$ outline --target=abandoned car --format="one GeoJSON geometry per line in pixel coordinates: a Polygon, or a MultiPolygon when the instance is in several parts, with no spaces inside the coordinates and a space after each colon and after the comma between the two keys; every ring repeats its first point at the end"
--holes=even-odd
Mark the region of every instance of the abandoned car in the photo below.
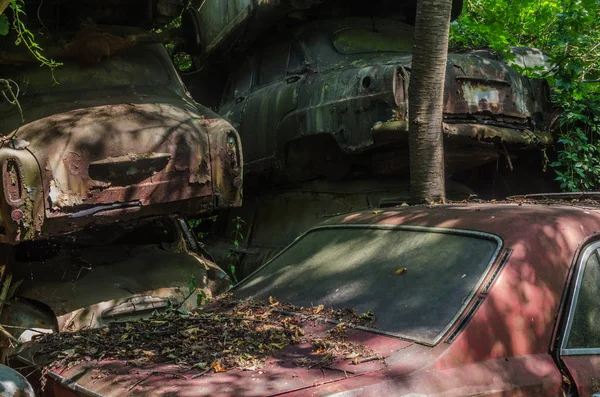
{"type": "MultiPolygon", "coordinates": [[[[522,203],[496,204],[421,206],[346,214],[330,219],[306,233],[232,290],[238,298],[250,297],[271,302],[271,310],[278,310],[277,302],[286,302],[303,307],[355,308],[356,313],[370,313],[375,323],[353,327],[351,322],[340,325],[336,318],[320,321],[311,314],[279,313],[303,328],[305,334],[324,339],[330,330],[344,328],[343,341],[368,346],[373,355],[358,361],[342,356],[328,361],[314,344],[288,345],[268,356],[260,370],[177,370],[176,366],[158,363],[140,367],[107,357],[101,361],[81,362],[46,372],[46,395],[109,396],[167,395],[174,396],[310,396],[383,396],[461,396],[486,395],[519,396],[591,396],[599,391],[597,366],[600,338],[597,301],[600,270],[600,211],[589,204],[538,204],[522,203]]],[[[255,327],[266,326],[254,317],[255,327]]]]}
{"type": "MultiPolygon", "coordinates": [[[[260,171],[274,167],[282,168],[295,179],[307,179],[321,175],[340,179],[356,166],[369,168],[375,175],[404,173],[408,168],[407,138],[408,132],[408,98],[413,30],[412,26],[384,19],[346,18],[305,23],[288,31],[278,32],[276,40],[270,37],[258,42],[242,61],[235,64],[225,89],[219,112],[239,130],[245,144],[244,153],[247,171],[260,171]]],[[[549,130],[549,90],[545,79],[526,79],[505,63],[472,54],[450,54],[447,62],[444,102],[444,120],[443,131],[445,135],[447,174],[474,167],[499,158],[516,154],[518,150],[536,148],[552,142],[552,135],[549,130]]]]}
{"type": "MultiPolygon", "coordinates": [[[[191,310],[203,301],[230,289],[231,281],[225,272],[207,258],[184,218],[172,216],[151,218],[108,226],[90,228],[71,234],[68,239],[57,238],[41,241],[25,241],[5,252],[2,260],[10,265],[12,281],[11,295],[0,315],[3,326],[21,343],[43,332],[57,332],[102,327],[112,322],[128,320],[149,316],[155,311],[176,310],[191,310]]],[[[5,341],[4,348],[11,341],[5,341]]]]}
{"type": "Polygon", "coordinates": [[[99,38],[119,44],[122,50],[106,58],[99,52],[78,53],[78,61],[70,58],[52,72],[33,63],[12,62],[0,66],[0,75],[10,82],[10,88],[18,99],[19,107],[4,100],[0,101],[0,133],[3,137],[0,152],[2,179],[0,242],[14,244],[21,241],[46,238],[80,229],[91,224],[103,224],[165,214],[197,215],[241,204],[242,180],[242,155],[240,138],[230,123],[191,99],[181,81],[164,46],[159,43],[138,43],[95,29],[88,29],[76,40],[86,43],[96,43],[99,38]],[[84,64],[82,57],[93,63],[84,64]]]}
{"type": "MultiPolygon", "coordinates": [[[[183,36],[186,41],[185,50],[195,56],[198,67],[204,67],[207,60],[226,60],[238,56],[252,46],[256,40],[276,25],[288,25],[315,18],[337,18],[358,15],[376,17],[384,17],[407,23],[414,23],[417,1],[413,0],[378,0],[367,9],[362,0],[285,0],[279,1],[257,0],[237,0],[233,1],[213,0],[191,0],[182,15],[183,36]]],[[[455,20],[462,12],[463,0],[452,0],[451,20],[455,20]]]]}

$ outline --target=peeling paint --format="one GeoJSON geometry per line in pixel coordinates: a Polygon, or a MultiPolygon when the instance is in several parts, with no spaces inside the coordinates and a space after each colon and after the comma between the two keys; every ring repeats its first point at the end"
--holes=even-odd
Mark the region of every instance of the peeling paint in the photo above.
{"type": "Polygon", "coordinates": [[[500,91],[490,86],[478,83],[465,82],[462,86],[463,88],[463,96],[469,107],[476,108],[476,111],[491,111],[495,112],[500,110],[500,91]]]}

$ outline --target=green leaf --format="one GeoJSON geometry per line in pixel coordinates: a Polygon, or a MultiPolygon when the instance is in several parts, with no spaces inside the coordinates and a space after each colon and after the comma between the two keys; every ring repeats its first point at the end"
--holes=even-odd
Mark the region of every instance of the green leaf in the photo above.
{"type": "Polygon", "coordinates": [[[5,14],[1,14],[3,15],[0,15],[0,36],[5,36],[9,33],[9,29],[10,25],[8,20],[5,14]]]}

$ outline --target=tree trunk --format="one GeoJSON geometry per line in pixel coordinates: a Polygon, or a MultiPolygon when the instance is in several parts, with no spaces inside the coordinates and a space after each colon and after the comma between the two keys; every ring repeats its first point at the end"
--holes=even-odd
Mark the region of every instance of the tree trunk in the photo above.
{"type": "Polygon", "coordinates": [[[414,203],[420,203],[445,200],[445,180],[442,124],[443,120],[443,97],[446,68],[451,7],[453,0],[418,0],[416,17],[415,34],[409,91],[409,135],[410,181],[412,199],[414,203]]]}

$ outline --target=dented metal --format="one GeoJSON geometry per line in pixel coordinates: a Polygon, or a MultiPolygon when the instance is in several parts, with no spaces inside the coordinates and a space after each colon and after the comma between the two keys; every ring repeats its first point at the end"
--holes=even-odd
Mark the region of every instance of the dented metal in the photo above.
{"type": "MultiPolygon", "coordinates": [[[[245,143],[245,158],[248,171],[261,171],[269,167],[281,167],[292,177],[297,173],[295,169],[306,169],[305,164],[316,164],[320,158],[345,157],[342,163],[355,164],[364,162],[365,153],[375,150],[396,150],[407,145],[408,117],[408,89],[410,80],[412,27],[397,21],[386,19],[347,18],[303,23],[280,33],[277,40],[270,36],[258,41],[242,62],[234,63],[219,112],[238,128],[245,143]]],[[[489,152],[487,158],[496,159],[495,153],[502,149],[501,142],[530,150],[553,142],[549,124],[550,106],[546,81],[522,77],[506,63],[473,54],[448,54],[444,95],[444,132],[450,137],[464,138],[464,146],[448,147],[459,157],[466,158],[474,145],[489,152]]],[[[348,166],[329,161],[306,177],[326,174],[331,167],[343,168],[348,166]]],[[[450,161],[448,169],[469,167],[463,162],[457,167],[450,161]]],[[[480,162],[476,160],[470,167],[479,166],[480,162]]]]}
{"type": "Polygon", "coordinates": [[[20,127],[19,115],[5,103],[0,104],[0,115],[3,119],[0,133],[15,136],[0,151],[4,197],[0,206],[2,214],[0,241],[13,244],[26,240],[39,239],[80,229],[90,224],[102,224],[170,213],[193,215],[210,213],[216,209],[241,205],[242,177],[241,142],[234,128],[214,113],[191,100],[182,84],[163,46],[159,44],[138,46],[121,55],[116,55],[95,66],[82,67],[69,62],[54,73],[62,85],[54,87],[42,79],[36,66],[5,70],[21,89],[20,99],[27,122],[20,127]],[[16,220],[9,215],[13,211],[19,211],[23,216],[16,220]],[[235,156],[236,161],[226,161],[225,156],[235,156]]]}
{"type": "Polygon", "coordinates": [[[227,275],[203,255],[188,225],[177,217],[164,218],[153,218],[120,226],[113,226],[72,234],[69,239],[57,239],[31,242],[10,248],[9,258],[14,272],[13,278],[16,282],[15,300],[0,313],[0,319],[18,339],[25,328],[38,329],[53,332],[103,326],[111,322],[148,316],[154,311],[180,307],[187,310],[197,307],[199,295],[211,297],[226,291],[232,283],[227,275]],[[196,280],[197,290],[188,290],[191,278],[196,280]]]}

